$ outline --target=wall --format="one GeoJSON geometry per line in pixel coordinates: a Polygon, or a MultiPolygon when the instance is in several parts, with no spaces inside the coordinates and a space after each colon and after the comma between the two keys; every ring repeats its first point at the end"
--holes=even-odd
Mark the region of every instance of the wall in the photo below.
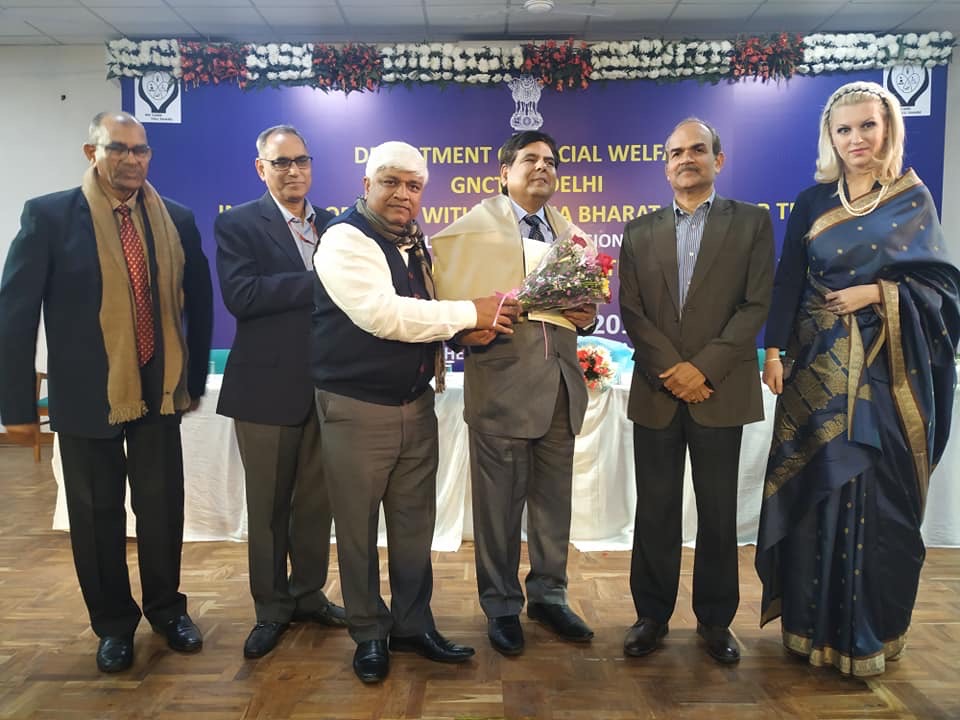
{"type": "MultiPolygon", "coordinates": [[[[104,48],[100,45],[56,47],[0,47],[0,95],[3,99],[3,111],[0,115],[0,136],[3,140],[3,171],[0,175],[0,265],[6,256],[10,244],[19,228],[19,219],[24,202],[31,197],[77,185],[87,164],[81,150],[90,118],[100,110],[120,107],[120,90],[118,82],[105,80],[104,48]]],[[[41,328],[37,354],[37,367],[46,368],[46,350],[41,328]]]]}
{"type": "MultiPolygon", "coordinates": [[[[21,46],[0,47],[0,95],[4,100],[4,112],[0,114],[0,136],[3,140],[4,173],[0,173],[0,264],[18,228],[20,213],[25,199],[78,184],[86,163],[81,150],[89,120],[97,111],[120,107],[120,91],[118,82],[105,80],[104,48],[100,45],[43,47],[21,46]]],[[[956,257],[960,257],[960,52],[959,48],[954,53],[948,81],[943,198],[943,226],[956,257]]],[[[37,367],[45,367],[45,351],[41,335],[37,367]]]]}

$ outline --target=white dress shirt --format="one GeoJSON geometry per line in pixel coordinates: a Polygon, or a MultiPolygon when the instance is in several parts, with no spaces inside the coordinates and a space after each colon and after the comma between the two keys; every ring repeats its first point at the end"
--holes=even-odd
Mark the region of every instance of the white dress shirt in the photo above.
{"type": "MultiPolygon", "coordinates": [[[[414,343],[431,342],[450,338],[459,331],[477,327],[476,308],[472,301],[438,301],[399,296],[396,292],[387,260],[377,242],[349,223],[339,223],[325,230],[314,258],[315,272],[332,300],[357,326],[379,338],[414,343]]],[[[406,265],[409,254],[408,250],[395,249],[406,265]]]]}

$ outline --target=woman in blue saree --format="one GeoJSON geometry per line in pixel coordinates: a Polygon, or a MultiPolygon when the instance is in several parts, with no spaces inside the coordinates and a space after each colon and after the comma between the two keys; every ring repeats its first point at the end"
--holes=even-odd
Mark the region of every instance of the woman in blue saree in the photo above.
{"type": "Polygon", "coordinates": [[[841,87],[829,98],[821,119],[816,184],[800,193],[790,215],[767,325],[764,382],[779,396],[762,506],[755,567],[763,584],[761,625],[780,616],[784,646],[816,666],[832,665],[846,675],[877,675],[903,651],[925,553],[920,531],[929,476],[943,450],[948,435],[956,378],[955,353],[960,331],[960,271],[949,261],[932,197],[912,169],[902,174],[904,128],[898,102],[878,84],[858,82],[841,87]]]}

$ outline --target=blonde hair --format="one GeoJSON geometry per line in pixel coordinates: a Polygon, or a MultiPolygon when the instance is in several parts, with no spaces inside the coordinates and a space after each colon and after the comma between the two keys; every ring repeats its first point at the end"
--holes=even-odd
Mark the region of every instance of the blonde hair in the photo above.
{"type": "Polygon", "coordinates": [[[888,184],[898,178],[902,170],[905,136],[904,124],[899,103],[893,95],[879,84],[871,82],[852,82],[839,87],[829,98],[821,116],[815,179],[819,183],[830,183],[838,180],[842,170],[842,164],[833,146],[830,129],[831,114],[835,108],[879,100],[885,120],[885,140],[878,157],[879,167],[876,172],[876,178],[883,184],[888,184]]]}

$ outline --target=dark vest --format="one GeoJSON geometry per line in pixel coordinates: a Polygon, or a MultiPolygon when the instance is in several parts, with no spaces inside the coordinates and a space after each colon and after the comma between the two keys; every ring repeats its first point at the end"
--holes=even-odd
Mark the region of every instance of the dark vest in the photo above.
{"type": "MultiPolygon", "coordinates": [[[[314,280],[315,305],[312,317],[311,343],[312,377],[317,388],[367,402],[385,405],[400,405],[415,399],[425,391],[434,373],[434,355],[437,343],[410,343],[379,338],[361,329],[332,301],[320,280],[314,280]]],[[[398,296],[428,298],[419,264],[412,258],[412,269],[406,265],[402,255],[389,240],[380,236],[355,208],[351,208],[329,222],[327,229],[339,223],[346,223],[355,227],[378,244],[389,267],[394,288],[398,296]]]]}

